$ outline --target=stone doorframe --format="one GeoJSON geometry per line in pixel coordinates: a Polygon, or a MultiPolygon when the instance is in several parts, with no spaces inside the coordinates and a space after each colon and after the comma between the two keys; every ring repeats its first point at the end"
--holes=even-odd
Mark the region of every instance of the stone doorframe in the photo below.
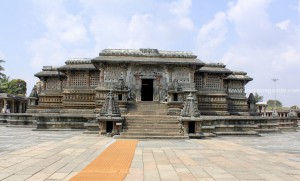
{"type": "Polygon", "coordinates": [[[144,73],[138,72],[134,74],[135,78],[135,87],[136,93],[135,91],[136,98],[136,102],[141,102],[141,97],[142,97],[141,93],[142,85],[142,79],[153,79],[153,102],[158,102],[160,101],[160,97],[161,85],[160,81],[162,77],[161,73],[156,72],[148,73],[144,73]]]}

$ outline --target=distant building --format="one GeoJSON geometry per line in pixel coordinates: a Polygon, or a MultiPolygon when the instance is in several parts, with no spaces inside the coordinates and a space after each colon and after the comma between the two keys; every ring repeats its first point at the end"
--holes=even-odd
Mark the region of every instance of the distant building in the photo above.
{"type": "Polygon", "coordinates": [[[8,94],[6,93],[0,93],[0,107],[1,113],[22,113],[26,112],[27,104],[27,98],[22,96],[8,94]]]}

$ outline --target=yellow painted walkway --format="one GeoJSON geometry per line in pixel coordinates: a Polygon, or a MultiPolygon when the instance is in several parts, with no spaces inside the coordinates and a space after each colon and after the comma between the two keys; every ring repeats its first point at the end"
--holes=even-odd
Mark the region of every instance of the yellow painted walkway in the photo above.
{"type": "Polygon", "coordinates": [[[90,181],[107,180],[123,180],[126,176],[128,174],[129,170],[135,151],[136,146],[139,141],[133,140],[119,140],[115,142],[102,152],[102,154],[98,157],[74,177],[69,180],[72,181],[82,181],[86,180],[90,181]]]}

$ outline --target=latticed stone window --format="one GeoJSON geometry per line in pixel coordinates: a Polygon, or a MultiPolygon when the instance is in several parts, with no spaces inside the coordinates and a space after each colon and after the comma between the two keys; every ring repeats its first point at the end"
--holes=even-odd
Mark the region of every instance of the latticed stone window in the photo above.
{"type": "Polygon", "coordinates": [[[230,88],[231,87],[232,88],[243,88],[242,82],[240,81],[235,81],[231,82],[230,88]]]}
{"type": "Polygon", "coordinates": [[[203,81],[202,76],[196,74],[194,78],[196,89],[198,89],[198,90],[202,88],[203,88],[203,81]]]}
{"type": "Polygon", "coordinates": [[[99,82],[99,72],[91,72],[90,75],[90,85],[93,86],[97,86],[99,82]]]}
{"type": "Polygon", "coordinates": [[[49,90],[60,90],[60,81],[56,78],[48,78],[47,80],[46,89],[49,90]]]}
{"type": "Polygon", "coordinates": [[[85,72],[81,71],[77,71],[79,72],[74,72],[71,77],[71,82],[70,80],[71,86],[86,86],[87,82],[86,81],[85,72]]]}
{"type": "Polygon", "coordinates": [[[190,81],[190,76],[189,71],[187,67],[177,67],[175,72],[173,74],[174,79],[177,79],[179,83],[189,83],[190,81]]]}
{"type": "Polygon", "coordinates": [[[228,89],[229,93],[243,93],[243,83],[240,81],[232,81],[231,83],[230,81],[229,87],[228,89]]]}
{"type": "Polygon", "coordinates": [[[221,88],[221,80],[219,76],[213,75],[208,75],[206,79],[206,88],[221,88]]]}

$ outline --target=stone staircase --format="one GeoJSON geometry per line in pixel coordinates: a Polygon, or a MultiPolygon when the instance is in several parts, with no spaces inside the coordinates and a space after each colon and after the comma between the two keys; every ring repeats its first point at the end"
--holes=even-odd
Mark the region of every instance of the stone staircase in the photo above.
{"type": "Polygon", "coordinates": [[[122,139],[187,139],[188,137],[180,134],[178,124],[177,116],[167,116],[167,105],[158,103],[148,102],[141,102],[143,103],[138,103],[134,105],[129,106],[129,113],[124,116],[125,120],[123,124],[123,131],[120,137],[122,139]]]}

